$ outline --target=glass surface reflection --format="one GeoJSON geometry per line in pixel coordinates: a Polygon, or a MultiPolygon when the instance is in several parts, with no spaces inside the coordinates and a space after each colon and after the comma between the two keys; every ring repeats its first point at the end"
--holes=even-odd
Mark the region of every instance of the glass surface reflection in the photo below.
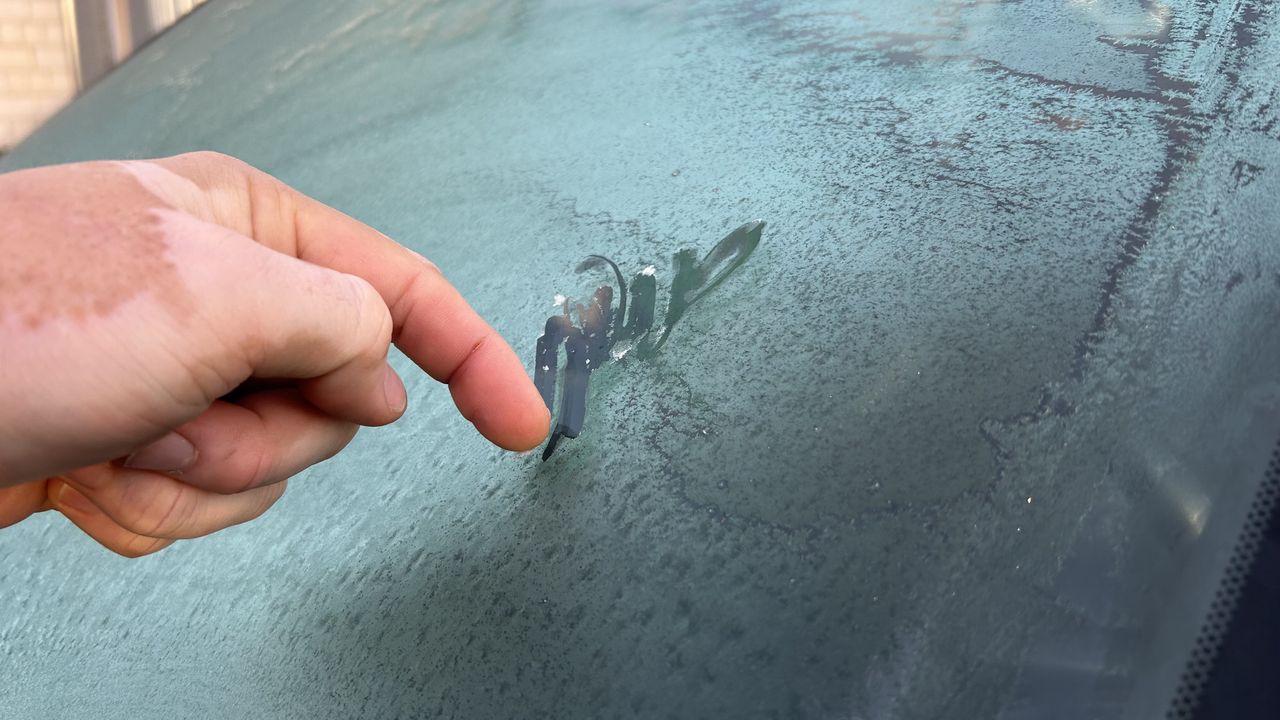
{"type": "Polygon", "coordinates": [[[655,269],[651,265],[635,275],[631,285],[633,303],[628,311],[628,286],[618,265],[607,257],[593,254],[575,268],[578,273],[606,265],[614,273],[619,300],[616,312],[612,305],[615,290],[608,285],[597,288],[588,306],[556,298],[564,313],[547,318],[543,335],[538,338],[534,362],[534,381],[549,411],[555,412],[554,395],[560,373],[558,350],[563,343],[566,351],[560,410],[541,459],[549,459],[561,437],[576,438],[581,433],[586,414],[587,393],[591,373],[613,360],[621,360],[630,353],[637,359],[651,358],[659,351],[684,313],[744,264],[760,242],[764,221],[745,223],[720,240],[700,261],[694,249],[679,250],[673,257],[673,279],[662,327],[654,331],[656,292],[655,269]],[[571,303],[579,319],[579,326],[572,324],[571,303]],[[650,331],[659,333],[654,340],[650,331]]]}

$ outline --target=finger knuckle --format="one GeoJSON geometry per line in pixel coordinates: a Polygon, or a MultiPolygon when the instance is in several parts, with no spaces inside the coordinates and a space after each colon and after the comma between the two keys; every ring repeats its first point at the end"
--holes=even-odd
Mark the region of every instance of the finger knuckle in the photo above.
{"type": "Polygon", "coordinates": [[[140,535],[135,535],[122,543],[107,547],[117,554],[129,559],[137,559],[157,552],[169,546],[173,541],[166,539],[149,537],[140,535]]]}
{"type": "Polygon", "coordinates": [[[228,458],[225,466],[228,477],[227,485],[233,493],[241,492],[267,484],[273,480],[274,467],[273,452],[264,442],[246,442],[236,449],[228,458]]]}
{"type": "Polygon", "coordinates": [[[359,426],[353,423],[343,423],[340,428],[335,434],[334,441],[328,445],[317,455],[313,464],[326,461],[334,457],[346,447],[354,438],[359,430],[359,426]]]}
{"type": "Polygon", "coordinates": [[[178,155],[175,159],[197,165],[208,166],[239,166],[244,164],[243,161],[221,152],[210,150],[199,150],[178,155]]]}
{"type": "Polygon", "coordinates": [[[283,495],[287,487],[287,481],[282,481],[267,489],[262,494],[256,506],[250,516],[250,519],[259,517],[272,507],[283,495]]]}
{"type": "Polygon", "coordinates": [[[170,486],[160,490],[148,483],[130,483],[122,494],[119,523],[131,532],[148,537],[165,537],[181,531],[186,527],[193,511],[192,502],[183,502],[183,494],[180,487],[170,486]]]}

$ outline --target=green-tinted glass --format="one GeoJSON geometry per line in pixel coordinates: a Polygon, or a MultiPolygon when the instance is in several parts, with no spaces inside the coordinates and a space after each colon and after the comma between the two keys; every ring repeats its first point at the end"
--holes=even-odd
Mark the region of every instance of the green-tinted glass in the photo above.
{"type": "Polygon", "coordinates": [[[454,410],[446,392],[396,356],[412,400],[403,422],[361,434],[347,452],[298,478],[278,506],[258,521],[133,562],[112,557],[51,514],[1,532],[0,713],[16,717],[905,718],[1147,717],[1164,712],[1280,429],[1280,119],[1280,13],[1260,2],[846,2],[739,0],[217,1],[158,38],[2,161],[0,168],[211,149],[235,154],[430,256],[530,363],[547,319],[615,279],[606,265],[575,270],[591,254],[610,257],[637,296],[653,298],[652,342],[592,369],[581,430],[547,459],[490,448],[454,410]],[[757,217],[767,223],[750,258],[691,305],[656,348],[671,302],[692,299],[672,264],[703,259],[726,233],[757,217]]]}

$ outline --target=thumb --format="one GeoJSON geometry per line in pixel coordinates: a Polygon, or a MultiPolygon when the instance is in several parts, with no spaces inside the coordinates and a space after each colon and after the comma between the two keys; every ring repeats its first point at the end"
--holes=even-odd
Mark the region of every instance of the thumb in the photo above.
{"type": "Polygon", "coordinates": [[[202,230],[225,236],[209,244],[222,259],[212,277],[206,275],[203,280],[211,285],[197,292],[219,301],[201,304],[215,314],[217,335],[232,347],[252,377],[296,380],[305,400],[334,417],[364,425],[383,425],[401,416],[407,404],[404,385],[386,361],[394,327],[390,312],[380,295],[362,278],[315,265],[271,249],[224,228],[188,218],[205,226],[202,230]]]}

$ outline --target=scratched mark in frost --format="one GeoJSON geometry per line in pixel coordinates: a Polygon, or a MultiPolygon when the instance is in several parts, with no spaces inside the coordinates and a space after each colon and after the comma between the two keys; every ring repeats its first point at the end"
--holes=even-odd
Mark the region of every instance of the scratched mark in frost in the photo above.
{"type": "Polygon", "coordinates": [[[534,382],[550,412],[555,412],[554,399],[559,372],[559,347],[564,344],[566,357],[558,418],[542,457],[544,461],[552,455],[561,437],[577,438],[584,427],[590,374],[610,361],[630,354],[642,360],[654,356],[666,343],[677,322],[694,305],[743,265],[758,245],[765,222],[757,220],[742,225],[723,238],[699,262],[695,249],[682,249],[673,256],[674,277],[662,326],[654,327],[657,286],[655,272],[651,266],[637,273],[631,281],[631,303],[628,315],[628,285],[619,266],[606,256],[590,255],[574,269],[576,273],[608,266],[617,282],[617,308],[613,307],[615,290],[607,284],[597,289],[588,305],[563,301],[563,314],[548,318],[536,345],[534,382]],[[571,305],[578,318],[577,326],[572,322],[571,305]]]}

